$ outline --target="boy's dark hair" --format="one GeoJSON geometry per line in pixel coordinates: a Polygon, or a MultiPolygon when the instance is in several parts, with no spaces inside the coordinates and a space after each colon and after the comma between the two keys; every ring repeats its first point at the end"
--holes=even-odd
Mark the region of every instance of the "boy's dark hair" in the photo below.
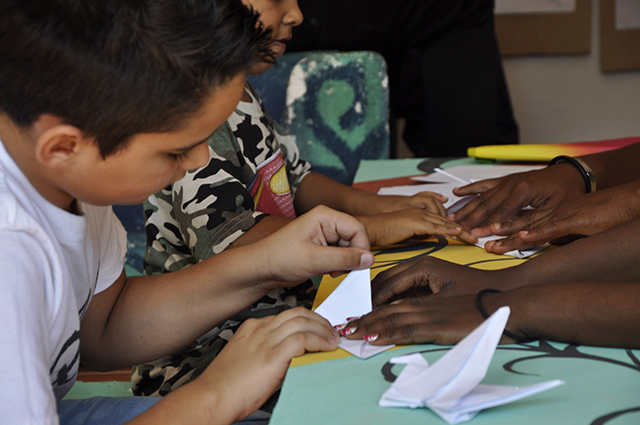
{"type": "Polygon", "coordinates": [[[271,57],[267,47],[270,34],[258,21],[258,15],[244,6],[240,0],[2,0],[0,4],[0,107],[19,127],[30,127],[41,114],[53,114],[95,138],[101,153],[105,157],[121,149],[133,134],[174,131],[196,111],[213,91],[261,59],[271,57]]]}

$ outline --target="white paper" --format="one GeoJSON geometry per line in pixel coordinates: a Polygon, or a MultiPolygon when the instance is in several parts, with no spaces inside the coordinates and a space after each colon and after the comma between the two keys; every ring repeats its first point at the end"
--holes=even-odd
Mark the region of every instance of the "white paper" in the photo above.
{"type": "Polygon", "coordinates": [[[366,359],[373,356],[383,352],[395,346],[393,345],[386,345],[376,346],[369,344],[363,340],[350,340],[344,337],[341,337],[341,342],[337,345],[342,349],[361,359],[366,359]]]}
{"type": "Polygon", "coordinates": [[[396,363],[406,363],[406,366],[380,400],[379,405],[385,407],[429,408],[450,424],[454,424],[469,421],[481,410],[511,402],[563,384],[563,381],[555,380],[522,388],[510,386],[488,385],[479,385],[485,376],[509,316],[509,307],[502,307],[430,367],[426,361],[422,362],[414,355],[396,359],[396,363]]]}
{"type": "Polygon", "coordinates": [[[576,9],[576,0],[496,0],[495,5],[495,14],[520,14],[541,13],[574,12],[576,9]]]}
{"type": "MultiPolygon", "coordinates": [[[[321,305],[314,311],[329,321],[332,326],[335,326],[346,323],[348,318],[357,317],[362,316],[372,311],[370,269],[358,270],[350,272],[334,291],[329,295],[321,305]]],[[[394,345],[375,346],[370,344],[363,340],[352,340],[342,337],[338,346],[348,352],[359,358],[365,359],[394,347],[394,345]]]]}
{"type": "Polygon", "coordinates": [[[326,319],[334,326],[346,323],[348,318],[362,316],[372,311],[370,269],[364,270],[356,270],[349,273],[339,285],[315,311],[318,314],[326,319]]]}
{"type": "Polygon", "coordinates": [[[629,30],[640,29],[640,1],[636,0],[616,0],[615,4],[616,24],[616,30],[629,30]]]}

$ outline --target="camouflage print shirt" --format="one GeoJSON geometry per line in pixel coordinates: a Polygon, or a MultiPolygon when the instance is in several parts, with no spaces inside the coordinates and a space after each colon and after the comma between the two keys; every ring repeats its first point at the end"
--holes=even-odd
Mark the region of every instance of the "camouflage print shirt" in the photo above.
{"type": "MultiPolygon", "coordinates": [[[[268,214],[294,217],[293,198],[298,185],[311,168],[307,162],[300,159],[295,140],[270,118],[253,92],[249,90],[252,103],[241,102],[226,123],[208,139],[210,162],[204,167],[187,173],[184,178],[150,197],[143,205],[146,219],[147,247],[144,265],[144,274],[153,275],[183,269],[221,252],[268,214]]],[[[314,287],[309,282],[296,287],[273,291],[247,309],[211,331],[179,352],[148,364],[136,366],[132,374],[132,388],[135,395],[162,395],[196,378],[224,346],[242,322],[248,318],[272,315],[297,305],[310,305],[314,295],[314,287]]]]}

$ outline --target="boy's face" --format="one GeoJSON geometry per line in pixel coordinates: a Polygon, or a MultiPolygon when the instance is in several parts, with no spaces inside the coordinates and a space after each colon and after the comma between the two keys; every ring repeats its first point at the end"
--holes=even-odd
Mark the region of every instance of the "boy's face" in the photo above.
{"type": "MultiPolygon", "coordinates": [[[[243,3],[252,7],[256,11],[260,13],[260,20],[265,27],[272,28],[273,32],[270,48],[277,60],[286,51],[286,42],[291,39],[293,27],[300,25],[303,20],[303,16],[298,6],[297,0],[243,0],[243,3]]],[[[259,74],[269,69],[273,65],[266,62],[261,62],[253,67],[249,72],[251,74],[259,74]]]]}
{"type": "Polygon", "coordinates": [[[83,157],[81,165],[81,174],[77,175],[73,184],[69,183],[65,189],[73,197],[93,205],[133,204],[143,202],[149,196],[183,177],[186,171],[204,166],[208,163],[209,155],[207,139],[230,116],[240,99],[244,87],[245,75],[239,75],[225,85],[220,87],[214,92],[193,117],[187,119],[182,129],[173,132],[140,134],[134,136],[122,150],[102,159],[96,145],[92,143],[94,150],[88,157],[83,157]]]}

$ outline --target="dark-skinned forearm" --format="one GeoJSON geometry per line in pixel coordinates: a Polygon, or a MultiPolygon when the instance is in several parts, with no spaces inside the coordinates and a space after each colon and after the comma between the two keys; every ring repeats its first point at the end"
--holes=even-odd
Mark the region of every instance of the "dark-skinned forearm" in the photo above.
{"type": "Polygon", "coordinates": [[[556,282],[623,282],[640,281],[640,265],[637,260],[640,252],[640,218],[628,222],[592,236],[587,237],[567,245],[556,247],[518,266],[496,272],[495,280],[508,282],[509,287],[515,287],[556,282]]]}
{"type": "Polygon", "coordinates": [[[640,169],[637,165],[640,158],[640,142],[632,145],[615,150],[581,157],[593,170],[597,180],[598,189],[608,188],[640,179],[640,169]]]}
{"type": "Polygon", "coordinates": [[[579,282],[571,283],[536,285],[496,294],[488,294],[483,297],[483,303],[488,312],[492,313],[500,307],[507,305],[512,309],[507,329],[519,335],[542,339],[587,345],[605,346],[629,348],[640,348],[640,308],[640,283],[590,283],[579,282]]]}

